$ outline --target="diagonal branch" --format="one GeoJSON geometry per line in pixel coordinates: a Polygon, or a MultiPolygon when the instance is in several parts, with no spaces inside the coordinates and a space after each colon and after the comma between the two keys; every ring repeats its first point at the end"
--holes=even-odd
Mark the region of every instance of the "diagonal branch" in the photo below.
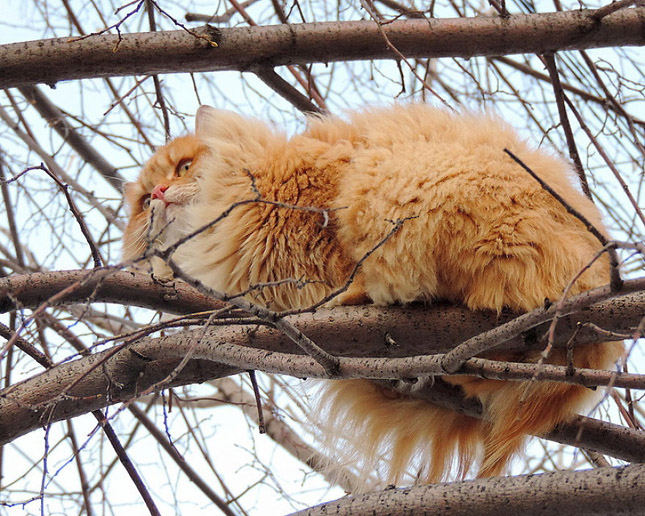
{"type": "Polygon", "coordinates": [[[79,155],[105,178],[119,193],[125,180],[110,162],[85,140],[81,134],[68,122],[63,112],[36,86],[24,86],[19,89],[28,102],[33,105],[42,117],[53,127],[63,140],[73,148],[79,155]]]}

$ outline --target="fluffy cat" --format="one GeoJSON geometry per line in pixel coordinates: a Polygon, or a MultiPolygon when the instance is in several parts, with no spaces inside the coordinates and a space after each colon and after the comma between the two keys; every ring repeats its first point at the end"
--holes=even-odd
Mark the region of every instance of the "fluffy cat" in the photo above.
{"type": "MultiPolygon", "coordinates": [[[[259,199],[275,203],[250,202],[236,207],[216,224],[179,247],[174,257],[183,269],[212,288],[228,293],[242,292],[259,283],[282,282],[250,291],[249,299],[275,310],[308,307],[345,284],[356,263],[370,251],[349,290],[334,301],[339,304],[370,302],[383,305],[441,298],[476,309],[528,311],[560,297],[566,285],[589,263],[601,246],[579,221],[502,151],[508,147],[576,209],[603,231],[598,209],[574,187],[569,166],[561,159],[525,144],[509,126],[492,116],[449,113],[420,103],[354,112],[347,121],[333,117],[310,118],[307,131],[290,138],[257,120],[204,106],[198,110],[195,135],[178,138],[159,150],[146,164],[138,180],[125,186],[125,197],[132,214],[124,236],[124,258],[135,258],[149,245],[166,245],[215,219],[239,201],[259,199]],[[404,218],[400,227],[381,247],[373,248],[404,218]],[[295,209],[284,204],[319,210],[295,209]]],[[[505,382],[453,376],[449,380],[483,403],[489,420],[481,421],[388,391],[366,380],[325,382],[320,410],[328,447],[368,477],[380,459],[387,461],[387,483],[399,483],[412,473],[417,482],[433,482],[455,473],[462,477],[477,463],[479,477],[501,474],[528,434],[543,434],[581,409],[595,394],[584,387],[544,382],[505,382]]],[[[577,367],[608,368],[622,352],[621,343],[604,343],[576,349],[573,362],[577,367]]],[[[608,283],[608,264],[603,257],[582,273],[571,290],[571,295],[608,283]]],[[[506,354],[496,354],[497,358],[536,362],[538,355],[506,354]]],[[[551,363],[565,364],[564,351],[553,350],[551,363]]]]}

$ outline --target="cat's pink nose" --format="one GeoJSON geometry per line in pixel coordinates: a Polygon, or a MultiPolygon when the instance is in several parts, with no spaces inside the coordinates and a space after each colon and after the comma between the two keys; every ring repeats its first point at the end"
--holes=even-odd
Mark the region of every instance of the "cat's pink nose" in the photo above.
{"type": "Polygon", "coordinates": [[[153,190],[151,194],[151,198],[154,199],[159,199],[165,201],[165,197],[164,193],[169,187],[166,185],[156,185],[153,190]]]}

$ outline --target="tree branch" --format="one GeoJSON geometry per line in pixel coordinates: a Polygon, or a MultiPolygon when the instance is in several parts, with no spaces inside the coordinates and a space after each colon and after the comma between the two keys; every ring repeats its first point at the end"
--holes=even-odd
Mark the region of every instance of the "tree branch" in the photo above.
{"type": "MultiPolygon", "coordinates": [[[[287,319],[315,342],[324,342],[327,350],[340,356],[377,356],[389,358],[441,353],[451,350],[459,343],[475,337],[487,346],[502,339],[506,344],[495,348],[501,350],[538,344],[539,337],[546,332],[556,311],[554,307],[519,315],[506,310],[499,314],[493,311],[473,311],[457,306],[436,303],[432,306],[416,305],[381,307],[367,305],[326,309],[291,316],[287,319]],[[495,328],[493,336],[485,334],[495,328]],[[354,342],[350,350],[345,343],[354,342]]],[[[57,304],[73,304],[89,302],[117,303],[160,310],[167,313],[184,314],[222,309],[227,304],[209,298],[181,281],[165,285],[154,281],[147,274],[100,270],[63,271],[17,275],[0,279],[0,312],[21,308],[35,309],[65,289],[71,290],[68,295],[57,300],[57,304]]],[[[575,334],[578,342],[590,343],[611,340],[620,340],[621,336],[611,338],[585,323],[593,323],[598,327],[614,332],[630,334],[641,320],[645,303],[645,279],[626,280],[620,295],[612,293],[608,287],[593,290],[568,300],[558,324],[558,332],[554,344],[562,346],[575,334]]],[[[288,353],[299,353],[298,348],[287,337],[272,329],[259,329],[244,343],[257,349],[273,349],[288,353]]],[[[240,327],[230,327],[230,334],[218,334],[228,342],[234,342],[240,327]]]]}
{"type": "Polygon", "coordinates": [[[273,67],[282,65],[374,59],[395,59],[397,54],[384,43],[382,30],[397,51],[409,58],[493,56],[517,53],[541,53],[569,49],[582,49],[615,46],[640,45],[645,44],[645,7],[637,7],[618,11],[597,21],[593,18],[595,11],[586,10],[527,15],[519,14],[506,18],[490,17],[393,21],[380,26],[372,21],[331,22],[218,29],[207,26],[191,33],[183,30],[151,33],[109,35],[105,34],[80,38],[62,38],[0,45],[0,89],[43,82],[51,85],[63,80],[113,76],[228,70],[246,71],[258,65],[273,67]]]}
{"type": "Polygon", "coordinates": [[[334,514],[384,516],[394,514],[427,514],[483,516],[493,514],[500,516],[532,515],[551,516],[577,516],[581,514],[595,515],[640,514],[645,503],[645,490],[640,488],[645,471],[645,464],[618,468],[607,467],[584,471],[560,471],[538,475],[527,475],[512,477],[499,477],[470,481],[386,490],[353,497],[347,497],[300,511],[291,516],[318,516],[334,514]]]}
{"type": "MultiPolygon", "coordinates": [[[[0,442],[6,442],[39,426],[43,413],[52,421],[68,418],[114,403],[129,400],[166,379],[189,350],[197,360],[192,360],[167,386],[183,385],[230,375],[251,367],[298,376],[325,376],[325,370],[308,357],[303,358],[305,365],[295,370],[291,363],[304,354],[292,340],[274,328],[254,326],[227,326],[185,331],[155,339],[145,338],[117,351],[109,350],[59,365],[51,370],[5,389],[0,395],[0,442]],[[250,355],[257,362],[248,362],[250,355]]],[[[412,376],[409,365],[421,362],[421,372],[428,370],[433,354],[442,353],[486,328],[495,326],[497,315],[487,312],[474,312],[458,308],[413,306],[380,308],[372,306],[320,309],[316,313],[288,316],[289,321],[313,341],[324,343],[325,349],[340,356],[370,357],[372,369],[388,366],[393,377],[412,376]],[[395,370],[398,362],[392,358],[423,355],[409,359],[398,374],[395,370]],[[353,342],[350,350],[346,342],[353,342]]],[[[624,325],[627,330],[637,326],[642,317],[645,295],[641,292],[596,304],[574,315],[570,314],[560,321],[556,344],[564,344],[578,328],[577,320],[602,319],[601,325],[624,325]]],[[[503,334],[508,346],[515,345],[525,349],[549,328],[549,316],[538,313],[533,325],[511,326],[510,333],[503,334]]],[[[591,331],[584,337],[579,330],[577,342],[607,340],[607,336],[591,331]]],[[[341,372],[361,364],[357,359],[342,359],[341,372]]],[[[625,286],[626,291],[642,284],[643,280],[627,280],[625,286]]],[[[367,375],[361,368],[354,376],[367,375]]],[[[513,317],[509,314],[503,314],[501,319],[513,317]]]]}
{"type": "Polygon", "coordinates": [[[164,284],[154,281],[150,275],[132,272],[114,271],[107,275],[97,274],[95,270],[71,270],[8,276],[0,280],[0,313],[21,308],[36,308],[64,289],[76,283],[80,284],[76,290],[58,302],[72,304],[90,302],[116,303],[164,311],[168,313],[181,314],[222,309],[226,304],[205,296],[183,282],[164,284]]]}
{"type": "Polygon", "coordinates": [[[113,165],[91,145],[87,141],[67,120],[63,112],[36,86],[22,86],[20,91],[30,104],[32,104],[42,117],[53,127],[63,140],[67,143],[78,153],[81,158],[87,162],[104,177],[107,182],[113,186],[116,191],[121,192],[125,180],[113,165]]]}

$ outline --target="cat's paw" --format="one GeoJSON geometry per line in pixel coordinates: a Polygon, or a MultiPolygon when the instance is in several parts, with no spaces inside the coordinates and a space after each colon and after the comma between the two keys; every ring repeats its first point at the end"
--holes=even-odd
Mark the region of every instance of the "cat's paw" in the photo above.
{"type": "Polygon", "coordinates": [[[151,258],[152,274],[153,281],[160,283],[166,284],[172,282],[174,279],[174,275],[172,269],[168,266],[166,262],[157,256],[154,256],[151,258]]]}
{"type": "Polygon", "coordinates": [[[338,295],[334,300],[336,305],[354,305],[371,304],[372,300],[367,293],[364,287],[364,283],[359,275],[350,285],[346,291],[338,295]]]}

